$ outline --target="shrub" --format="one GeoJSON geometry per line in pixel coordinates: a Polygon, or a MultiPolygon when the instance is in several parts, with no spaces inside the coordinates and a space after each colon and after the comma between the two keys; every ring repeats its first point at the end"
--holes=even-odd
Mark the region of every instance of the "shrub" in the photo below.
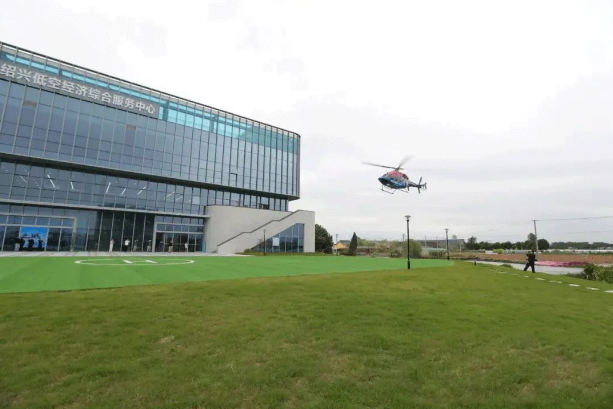
{"type": "Polygon", "coordinates": [[[595,280],[595,275],[597,267],[596,265],[589,263],[584,267],[582,275],[583,273],[584,278],[590,280],[595,280]]]}
{"type": "Polygon", "coordinates": [[[598,266],[590,263],[586,264],[586,265],[581,273],[573,273],[567,274],[567,276],[602,282],[613,283],[613,266],[598,266]]]}
{"type": "Polygon", "coordinates": [[[390,257],[393,258],[398,258],[402,257],[402,253],[398,250],[394,250],[390,253],[390,257]]]}
{"type": "Polygon", "coordinates": [[[601,266],[596,268],[594,273],[593,275],[595,280],[598,281],[610,283],[613,283],[613,267],[605,267],[601,266]]]}
{"type": "Polygon", "coordinates": [[[513,268],[513,266],[511,264],[505,263],[500,266],[502,267],[508,267],[513,268]]]}

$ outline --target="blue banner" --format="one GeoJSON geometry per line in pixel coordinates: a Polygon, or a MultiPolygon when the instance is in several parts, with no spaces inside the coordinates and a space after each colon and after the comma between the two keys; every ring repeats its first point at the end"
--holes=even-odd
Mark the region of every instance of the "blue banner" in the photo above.
{"type": "Polygon", "coordinates": [[[36,250],[42,251],[46,248],[47,242],[48,231],[48,227],[32,226],[22,226],[20,229],[20,236],[19,236],[22,240],[23,249],[31,251],[36,250]]]}

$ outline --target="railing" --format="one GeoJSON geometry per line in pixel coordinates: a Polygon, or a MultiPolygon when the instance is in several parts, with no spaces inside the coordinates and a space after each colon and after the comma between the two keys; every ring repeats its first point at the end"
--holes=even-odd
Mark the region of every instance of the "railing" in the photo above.
{"type": "Polygon", "coordinates": [[[246,232],[242,232],[232,237],[217,245],[217,247],[222,246],[222,245],[231,241],[244,234],[251,234],[274,222],[279,222],[303,210],[297,210],[295,211],[290,213],[290,214],[279,219],[272,220],[258,227],[251,231],[246,232]]]}

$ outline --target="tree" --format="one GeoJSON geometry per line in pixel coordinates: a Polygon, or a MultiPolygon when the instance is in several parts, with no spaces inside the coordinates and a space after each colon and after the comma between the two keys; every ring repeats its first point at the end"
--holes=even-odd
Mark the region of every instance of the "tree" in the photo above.
{"type": "Polygon", "coordinates": [[[472,236],[468,239],[467,244],[467,248],[471,250],[476,250],[477,244],[477,238],[473,236],[472,236]]]}
{"type": "Polygon", "coordinates": [[[538,242],[538,246],[539,250],[548,250],[550,247],[550,243],[545,239],[539,239],[538,242]]]}
{"type": "MultiPolygon", "coordinates": [[[[420,243],[416,241],[412,240],[409,240],[410,253],[410,257],[413,258],[421,258],[422,252],[422,248],[420,243]]],[[[403,257],[407,257],[407,243],[408,242],[404,241],[402,247],[402,251],[403,257]]]]}
{"type": "Polygon", "coordinates": [[[399,248],[399,241],[394,241],[382,240],[376,243],[376,249],[379,254],[383,254],[388,255],[391,257],[400,255],[399,248]]]}
{"type": "Polygon", "coordinates": [[[351,256],[356,256],[357,252],[358,242],[358,238],[355,232],[354,232],[350,242],[348,255],[351,256]]]}
{"type": "Polygon", "coordinates": [[[333,241],[332,237],[324,227],[316,223],[315,228],[315,251],[318,252],[331,253],[332,251],[333,241]]]}
{"type": "Polygon", "coordinates": [[[529,233],[527,237],[527,239],[525,243],[525,247],[528,249],[535,249],[536,241],[536,237],[534,233],[529,233]]]}
{"type": "Polygon", "coordinates": [[[374,241],[361,238],[358,238],[358,246],[371,247],[375,246],[376,243],[374,241]]]}

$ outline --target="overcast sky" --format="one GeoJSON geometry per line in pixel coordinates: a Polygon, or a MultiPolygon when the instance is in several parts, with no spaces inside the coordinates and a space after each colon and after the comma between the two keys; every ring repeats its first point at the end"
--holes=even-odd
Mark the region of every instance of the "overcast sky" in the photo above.
{"type": "MultiPolygon", "coordinates": [[[[613,215],[613,3],[609,0],[420,1],[260,0],[196,1],[118,0],[23,0],[1,2],[0,40],[297,132],[302,136],[301,199],[290,204],[290,210],[304,209],[316,211],[316,221],[344,240],[355,231],[361,237],[399,239],[406,230],[404,214],[411,214],[411,237],[445,237],[445,227],[462,239],[475,234],[479,240],[523,240],[532,230],[532,219],[554,219],[613,215]],[[405,165],[405,172],[416,182],[422,175],[429,191],[390,194],[382,193],[377,178],[385,170],[362,165],[363,160],[395,166],[406,154],[415,157],[405,165]]],[[[539,235],[552,241],[565,240],[613,241],[613,218],[538,223],[539,235]]]]}

